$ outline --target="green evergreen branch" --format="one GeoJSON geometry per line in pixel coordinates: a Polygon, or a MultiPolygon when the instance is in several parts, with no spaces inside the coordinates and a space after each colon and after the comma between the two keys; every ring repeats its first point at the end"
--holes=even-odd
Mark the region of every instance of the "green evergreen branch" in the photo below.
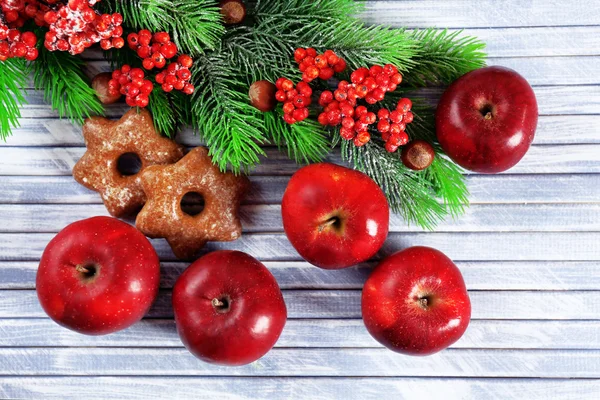
{"type": "Polygon", "coordinates": [[[428,83],[439,84],[449,84],[469,71],[485,66],[486,55],[484,52],[485,44],[476,38],[468,36],[462,36],[462,31],[451,33],[446,30],[427,29],[413,32],[411,36],[417,41],[419,49],[415,58],[415,66],[410,69],[410,85],[424,86],[428,83]]]}
{"type": "Polygon", "coordinates": [[[261,115],[262,113],[249,104],[248,95],[248,84],[245,77],[240,74],[234,67],[228,64],[225,56],[219,53],[215,53],[208,57],[201,57],[194,66],[194,83],[196,90],[192,98],[192,113],[193,125],[209,148],[214,163],[218,165],[222,171],[230,167],[235,173],[244,172],[259,163],[259,156],[265,154],[260,145],[266,142],[264,122],[261,115]]]}
{"type": "Polygon", "coordinates": [[[36,89],[43,90],[45,101],[51,104],[52,108],[58,112],[60,118],[66,117],[75,123],[82,124],[86,118],[92,115],[102,115],[105,111],[83,71],[84,63],[79,57],[74,57],[66,52],[51,52],[40,46],[38,59],[30,64],[34,79],[34,85],[36,89]]]}
{"type": "Polygon", "coordinates": [[[287,148],[288,157],[294,160],[299,164],[305,164],[322,161],[331,150],[329,135],[327,131],[317,122],[310,119],[291,125],[282,120],[283,114],[280,107],[274,112],[263,113],[265,131],[270,135],[269,140],[281,149],[287,148]]]}
{"type": "Polygon", "coordinates": [[[25,60],[23,59],[12,58],[5,61],[0,61],[0,110],[0,138],[5,141],[12,132],[12,128],[19,126],[19,120],[21,116],[20,108],[26,101],[24,91],[27,81],[27,70],[25,60]]]}

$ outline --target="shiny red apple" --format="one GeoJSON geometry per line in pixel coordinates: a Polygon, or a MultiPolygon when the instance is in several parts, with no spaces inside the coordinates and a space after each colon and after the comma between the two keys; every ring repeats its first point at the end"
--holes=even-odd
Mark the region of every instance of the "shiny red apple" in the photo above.
{"type": "Polygon", "coordinates": [[[307,166],[297,171],[290,180],[282,199],[282,213],[284,230],[291,243],[301,256],[312,264],[325,269],[339,269],[349,267],[371,258],[383,245],[388,233],[389,223],[389,208],[386,197],[379,186],[369,177],[361,172],[330,163],[321,163],[307,166]]]}
{"type": "Polygon", "coordinates": [[[183,343],[189,351],[202,360],[210,363],[234,366],[247,364],[257,360],[266,354],[276,343],[284,327],[287,317],[286,306],[280,289],[274,277],[264,265],[250,255],[237,251],[216,251],[203,256],[186,269],[176,282],[173,293],[173,305],[177,330],[183,343]]]}
{"type": "Polygon", "coordinates": [[[471,307],[469,296],[461,273],[454,263],[440,251],[427,247],[411,247],[387,257],[374,270],[365,284],[362,294],[362,314],[365,325],[370,334],[379,342],[391,350],[408,355],[427,355],[435,353],[446,348],[455,342],[463,335],[470,321],[471,307]]]}
{"type": "Polygon", "coordinates": [[[525,155],[533,141],[538,119],[538,107],[534,91],[526,80],[516,72],[508,68],[493,66],[469,72],[451,85],[442,96],[436,114],[436,127],[438,140],[446,153],[456,163],[469,170],[484,173],[496,173],[508,170],[518,163],[525,155]]]}
{"type": "Polygon", "coordinates": [[[45,249],[37,272],[36,285],[37,294],[43,310],[57,323],[76,332],[92,335],[104,335],[124,329],[142,319],[154,301],[158,292],[160,277],[160,264],[156,252],[146,237],[131,225],[110,217],[94,217],[70,224],[54,237],[45,249]]]}

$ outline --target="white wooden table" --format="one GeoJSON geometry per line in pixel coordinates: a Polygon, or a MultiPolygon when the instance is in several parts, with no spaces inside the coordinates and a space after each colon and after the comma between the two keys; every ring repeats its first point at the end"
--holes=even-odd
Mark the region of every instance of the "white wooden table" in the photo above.
{"type": "MultiPolygon", "coordinates": [[[[79,186],[70,176],[72,167],[84,151],[80,129],[58,119],[37,93],[30,93],[21,127],[7,143],[0,143],[0,398],[90,399],[103,398],[311,399],[490,398],[567,399],[600,398],[600,127],[600,3],[596,0],[452,0],[370,1],[365,20],[398,26],[463,28],[487,42],[491,63],[516,68],[534,85],[541,115],[537,137],[527,157],[509,173],[495,176],[468,175],[473,204],[465,217],[441,224],[434,234],[406,227],[401,218],[393,217],[390,236],[382,255],[416,244],[437,247],[456,261],[465,276],[473,304],[473,320],[464,337],[449,350],[427,358],[411,358],[386,351],[369,337],[360,320],[360,290],[371,265],[338,272],[325,272],[303,263],[282,232],[279,202],[290,174],[297,168],[274,151],[251,178],[255,186],[243,210],[245,234],[237,243],[209,245],[208,250],[220,248],[242,249],[266,262],[283,288],[290,318],[276,349],[254,365],[238,368],[219,368],[198,361],[183,348],[174,329],[170,304],[170,287],[187,264],[176,262],[163,240],[152,241],[164,261],[162,291],[148,318],[124,332],[104,337],[84,337],[60,328],[46,317],[37,302],[34,286],[37,263],[48,240],[69,222],[96,215],[107,215],[98,195],[79,186]]],[[[197,141],[187,132],[180,139],[191,146],[197,141]]],[[[110,108],[109,115],[120,116],[124,107],[110,108]]],[[[90,69],[102,69],[105,65],[95,62],[90,69]]]]}

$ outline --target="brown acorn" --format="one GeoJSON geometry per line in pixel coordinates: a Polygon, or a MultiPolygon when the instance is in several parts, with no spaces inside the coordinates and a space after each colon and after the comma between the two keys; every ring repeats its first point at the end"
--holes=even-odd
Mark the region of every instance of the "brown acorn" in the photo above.
{"type": "Polygon", "coordinates": [[[262,112],[272,111],[275,107],[277,103],[276,99],[275,94],[277,90],[276,86],[272,83],[266,80],[255,81],[250,87],[249,92],[250,104],[262,112]]]}
{"type": "Polygon", "coordinates": [[[423,170],[429,167],[432,163],[435,157],[435,152],[431,144],[423,140],[414,140],[403,147],[401,155],[401,160],[406,167],[417,171],[423,170]]]}
{"type": "Polygon", "coordinates": [[[239,24],[243,22],[246,16],[246,7],[244,3],[240,0],[222,0],[220,3],[220,12],[223,17],[225,25],[232,25],[239,24]]]}
{"type": "Polygon", "coordinates": [[[107,72],[96,75],[93,79],[91,85],[95,91],[97,96],[101,103],[105,105],[112,104],[116,102],[121,98],[121,94],[115,95],[110,95],[108,91],[108,83],[112,78],[112,74],[107,72]]]}

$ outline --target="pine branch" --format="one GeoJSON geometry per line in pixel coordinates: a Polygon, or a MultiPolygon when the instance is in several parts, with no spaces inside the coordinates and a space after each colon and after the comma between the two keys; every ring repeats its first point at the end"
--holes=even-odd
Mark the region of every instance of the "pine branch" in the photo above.
{"type": "Polygon", "coordinates": [[[264,122],[260,112],[249,104],[247,77],[240,74],[238,70],[227,62],[226,56],[220,53],[214,53],[208,57],[202,57],[196,61],[193,71],[196,90],[192,98],[192,109],[193,127],[198,131],[209,148],[214,163],[218,165],[222,171],[229,167],[236,173],[246,171],[259,163],[259,156],[265,154],[260,145],[266,142],[264,122]]]}
{"type": "Polygon", "coordinates": [[[274,112],[263,113],[264,123],[266,132],[270,135],[269,140],[281,149],[286,148],[289,158],[294,160],[299,164],[305,164],[322,161],[331,149],[328,132],[317,122],[310,119],[291,125],[284,123],[282,110],[279,108],[274,112]]]}
{"type": "Polygon", "coordinates": [[[172,34],[173,40],[181,51],[194,57],[205,54],[206,49],[214,49],[218,47],[221,37],[225,31],[220,13],[215,1],[205,0],[106,0],[100,3],[108,12],[120,12],[124,18],[124,25],[128,28],[133,30],[148,29],[152,31],[166,31],[172,34]]]}
{"type": "Polygon", "coordinates": [[[0,139],[5,140],[11,135],[13,127],[18,127],[21,115],[20,108],[26,101],[23,88],[26,86],[27,80],[26,64],[24,59],[11,58],[5,61],[0,61],[0,108],[3,112],[0,112],[0,139]]]}
{"type": "Polygon", "coordinates": [[[462,36],[462,31],[451,33],[446,30],[441,31],[434,29],[414,31],[411,36],[418,42],[418,53],[414,59],[415,65],[410,71],[410,85],[424,86],[428,83],[439,84],[449,84],[469,71],[485,66],[486,55],[484,52],[485,44],[476,38],[468,36],[462,36]]]}
{"type": "Polygon", "coordinates": [[[34,78],[34,85],[36,89],[44,91],[44,98],[58,113],[61,118],[66,117],[75,123],[82,124],[86,118],[92,115],[103,115],[104,109],[83,71],[84,61],[65,52],[51,52],[41,46],[39,50],[39,56],[37,60],[31,63],[31,68],[34,78]]]}

